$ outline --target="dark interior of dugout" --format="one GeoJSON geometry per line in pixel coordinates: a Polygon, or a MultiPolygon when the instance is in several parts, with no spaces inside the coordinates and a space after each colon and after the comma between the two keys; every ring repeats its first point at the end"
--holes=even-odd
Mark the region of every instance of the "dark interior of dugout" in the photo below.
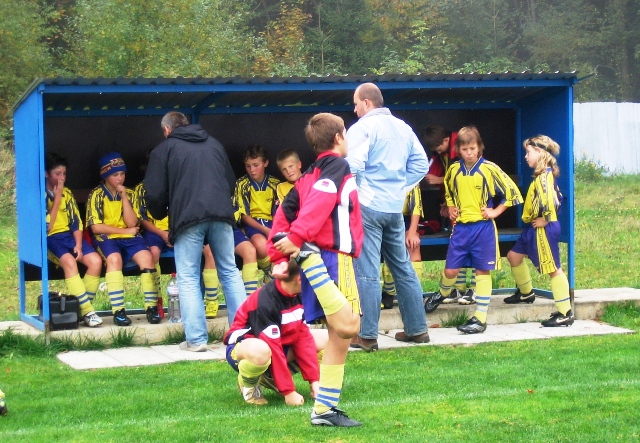
{"type": "MultiPolygon", "coordinates": [[[[69,163],[67,185],[73,191],[82,207],[89,190],[99,184],[98,159],[107,152],[116,151],[121,153],[127,165],[126,186],[133,187],[143,179],[148,153],[163,139],[159,116],[123,117],[62,117],[45,119],[45,152],[55,152],[67,158],[69,163]]],[[[303,131],[306,123],[313,113],[288,113],[284,114],[259,114],[203,115],[198,123],[223,144],[237,177],[244,175],[243,154],[248,145],[258,144],[266,148],[269,158],[268,172],[283,181],[276,162],[277,154],[284,149],[293,149],[300,155],[304,170],[315,158],[307,143],[303,131]]],[[[517,176],[516,157],[513,147],[516,143],[515,124],[515,112],[510,109],[483,110],[397,111],[395,115],[408,123],[419,136],[427,125],[436,124],[455,131],[463,126],[472,124],[477,126],[483,138],[486,158],[497,163],[510,175],[517,176]]],[[[424,219],[440,221],[439,208],[441,198],[439,189],[422,183],[424,219]]],[[[497,221],[500,228],[516,227],[516,211],[508,210],[497,221]]],[[[344,119],[347,128],[357,120],[352,112],[336,113],[344,119]]],[[[441,255],[429,250],[424,259],[436,259],[441,255]]]]}

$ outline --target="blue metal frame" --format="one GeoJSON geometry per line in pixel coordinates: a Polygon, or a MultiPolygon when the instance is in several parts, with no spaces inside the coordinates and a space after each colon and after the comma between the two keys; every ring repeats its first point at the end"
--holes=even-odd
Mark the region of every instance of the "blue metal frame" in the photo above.
{"type": "MultiPolygon", "coordinates": [[[[222,114],[260,114],[334,112],[352,112],[351,93],[359,83],[376,81],[385,94],[388,107],[395,111],[514,109],[515,121],[517,171],[521,187],[525,190],[531,180],[529,168],[524,164],[521,142],[523,138],[543,133],[557,140],[562,148],[559,160],[561,171],[559,185],[565,196],[560,219],[563,228],[562,239],[568,246],[568,275],[571,291],[575,284],[573,157],[572,88],[578,80],[574,74],[508,74],[408,76],[403,75],[246,79],[48,79],[34,82],[14,107],[14,125],[16,152],[16,184],[18,227],[18,249],[20,280],[20,315],[22,320],[43,330],[48,329],[48,278],[45,214],[44,154],[45,150],[44,129],[46,119],[61,117],[93,117],[162,115],[173,109],[192,116],[192,121],[197,122],[201,115],[222,114]],[[294,94],[297,102],[276,104],[277,100],[257,105],[236,103],[232,106],[216,105],[222,98],[232,102],[233,94],[269,94],[269,98],[280,97],[276,93],[307,92],[317,99],[319,90],[339,97],[334,103],[317,101],[310,97],[307,104],[299,100],[300,94],[294,94]],[[26,295],[24,267],[27,263],[42,268],[43,320],[26,313],[26,295]],[[145,105],[144,97],[159,97],[154,94],[185,94],[178,97],[195,94],[192,101],[187,100],[162,106],[145,105]],[[134,94],[126,105],[106,109],[95,100],[103,94],[134,94]],[[449,100],[442,91],[469,91],[468,99],[449,100]],[[408,97],[423,90],[435,91],[428,96],[440,94],[440,99],[422,98],[419,102],[408,97]],[[495,92],[502,99],[486,100],[486,94],[495,92]],[[83,94],[94,98],[93,103],[83,103],[83,94]],[[74,97],[73,105],[65,105],[64,97],[74,97]],[[482,100],[474,99],[474,92],[483,91],[482,100]],[[51,98],[51,106],[45,105],[47,97],[51,98]]],[[[426,238],[420,240],[423,245],[448,244],[448,238],[426,238]]],[[[517,234],[500,234],[500,241],[516,241],[517,234]]]]}

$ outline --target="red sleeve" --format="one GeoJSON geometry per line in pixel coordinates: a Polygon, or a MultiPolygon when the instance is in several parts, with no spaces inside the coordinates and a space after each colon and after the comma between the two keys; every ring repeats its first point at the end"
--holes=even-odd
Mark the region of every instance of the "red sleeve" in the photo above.
{"type": "Polygon", "coordinates": [[[298,336],[292,347],[296,361],[300,367],[303,379],[311,383],[319,380],[319,370],[317,353],[314,339],[307,325],[303,323],[301,323],[298,336]]]}
{"type": "Polygon", "coordinates": [[[428,171],[428,174],[434,175],[438,177],[443,177],[445,173],[443,165],[439,155],[438,155],[431,163],[430,167],[428,171]]]}
{"type": "Polygon", "coordinates": [[[305,199],[304,205],[301,206],[298,216],[291,224],[289,239],[300,248],[305,241],[312,241],[317,238],[317,235],[330,218],[331,212],[335,209],[338,190],[338,185],[332,179],[320,177],[313,185],[305,199]]]}
{"type": "Polygon", "coordinates": [[[270,260],[274,264],[284,261],[289,259],[284,255],[276,249],[273,244],[272,237],[277,233],[290,231],[290,225],[283,211],[283,206],[279,205],[274,217],[269,237],[267,243],[267,254],[270,260]]]}
{"type": "Polygon", "coordinates": [[[286,356],[284,353],[280,333],[280,328],[274,324],[261,332],[258,338],[266,342],[271,351],[271,371],[277,388],[282,395],[286,395],[296,390],[290,371],[289,370],[286,356]],[[275,336],[270,336],[273,331],[275,336]]]}

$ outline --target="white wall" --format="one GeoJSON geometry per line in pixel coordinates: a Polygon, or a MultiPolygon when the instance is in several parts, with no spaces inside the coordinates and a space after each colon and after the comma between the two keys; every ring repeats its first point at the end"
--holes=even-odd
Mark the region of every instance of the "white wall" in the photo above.
{"type": "Polygon", "coordinates": [[[595,103],[574,103],[574,156],[577,161],[585,157],[606,167],[609,171],[635,174],[640,173],[640,103],[626,103],[599,102],[595,103]]]}

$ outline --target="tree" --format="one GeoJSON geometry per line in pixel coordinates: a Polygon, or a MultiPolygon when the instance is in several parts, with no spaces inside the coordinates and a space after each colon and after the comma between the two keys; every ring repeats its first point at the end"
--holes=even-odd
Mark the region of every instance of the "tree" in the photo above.
{"type": "Polygon", "coordinates": [[[150,0],[140,0],[133,2],[126,0],[103,0],[99,2],[87,0],[78,0],[72,21],[73,36],[71,46],[66,63],[69,70],[77,75],[114,77],[121,76],[135,77],[216,76],[248,75],[252,64],[253,40],[247,37],[247,25],[250,15],[244,2],[238,1],[230,2],[222,0],[176,0],[169,3],[150,0]]]}
{"type": "Polygon", "coordinates": [[[60,15],[41,1],[26,0],[18,2],[0,2],[0,67],[0,115],[4,116],[19,96],[36,77],[45,77],[54,76],[56,72],[47,43],[55,33],[55,22],[60,15]]]}

